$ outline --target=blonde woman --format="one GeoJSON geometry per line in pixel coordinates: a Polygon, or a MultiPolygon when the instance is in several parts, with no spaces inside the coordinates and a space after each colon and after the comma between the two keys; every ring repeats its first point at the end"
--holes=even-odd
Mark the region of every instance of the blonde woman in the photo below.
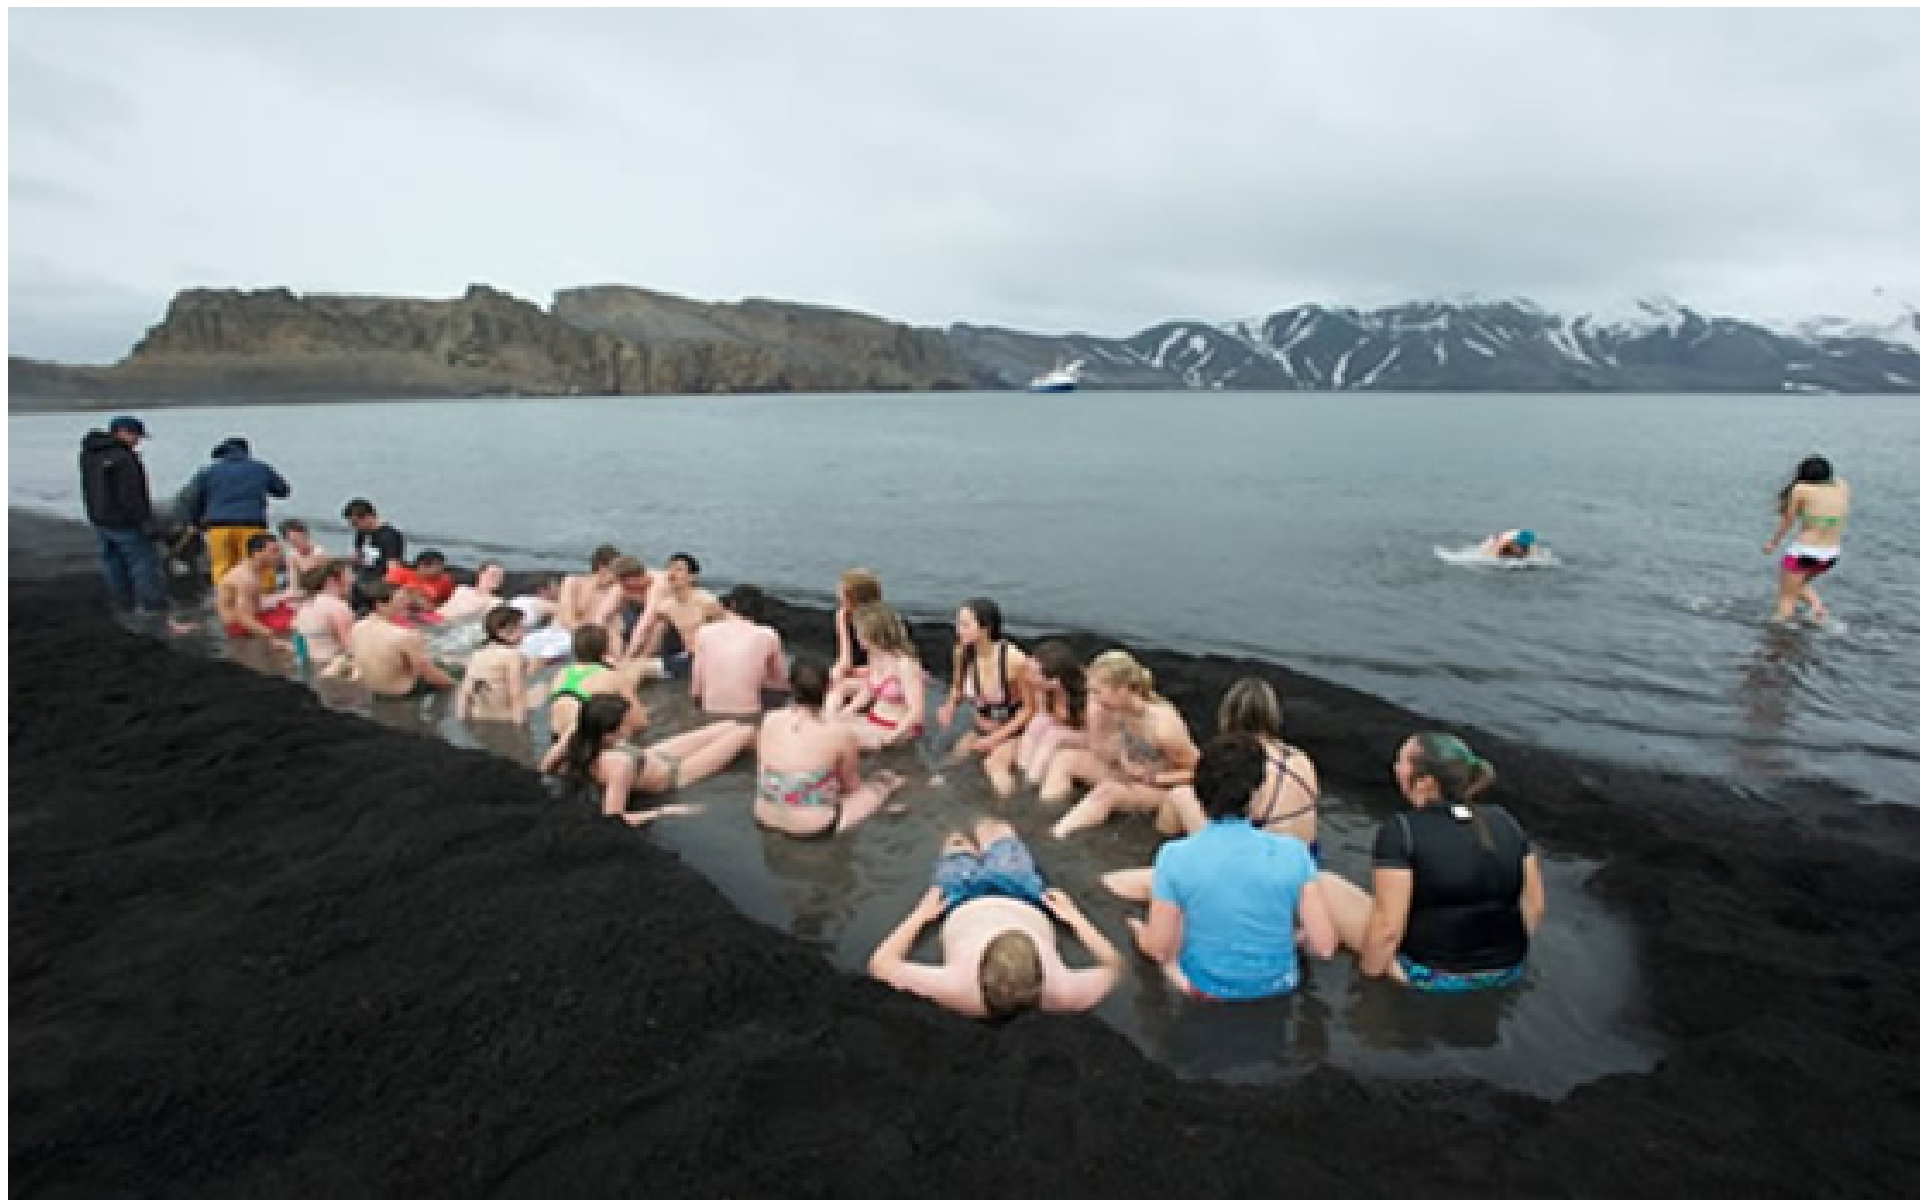
{"type": "Polygon", "coordinates": [[[1052,835],[1056,840],[1101,824],[1115,811],[1154,813],[1162,831],[1185,834],[1204,828],[1208,820],[1188,787],[1199,752],[1178,709],[1154,692],[1151,673],[1124,650],[1111,650],[1097,657],[1087,669],[1090,749],[1062,751],[1049,768],[1040,797],[1045,802],[1064,800],[1079,781],[1092,784],[1092,790],[1054,825],[1052,835]]]}
{"type": "Polygon", "coordinates": [[[876,602],[855,609],[852,621],[856,644],[866,653],[866,668],[839,681],[828,698],[827,715],[832,719],[850,722],[864,750],[875,750],[912,742],[922,735],[926,714],[926,678],[900,617],[890,606],[876,602]]]}
{"type": "MultiPolygon", "coordinates": [[[[1317,823],[1319,784],[1316,767],[1305,753],[1285,743],[1280,736],[1282,710],[1279,696],[1269,684],[1257,678],[1242,678],[1229,688],[1218,710],[1217,722],[1220,738],[1244,737],[1260,747],[1265,757],[1267,771],[1260,787],[1247,806],[1246,819],[1257,829],[1298,840],[1306,846],[1313,861],[1318,864],[1317,823]]],[[[1102,877],[1107,887],[1122,898],[1145,902],[1150,895],[1152,869],[1138,868],[1111,872],[1102,877]]]]}

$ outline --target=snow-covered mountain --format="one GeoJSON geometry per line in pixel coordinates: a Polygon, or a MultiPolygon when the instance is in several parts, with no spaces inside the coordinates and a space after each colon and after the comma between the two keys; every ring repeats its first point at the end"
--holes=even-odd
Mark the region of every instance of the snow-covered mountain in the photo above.
{"type": "Polygon", "coordinates": [[[962,325],[948,331],[958,351],[977,371],[1016,386],[1065,354],[1087,360],[1086,387],[1276,390],[1652,391],[1920,393],[1920,317],[1909,307],[1883,323],[1821,318],[1785,324],[1706,315],[1670,300],[1644,300],[1620,314],[1561,316],[1526,301],[1419,302],[1370,311],[1306,305],[1263,316],[1227,322],[1167,321],[1125,339],[1044,336],[962,325]]]}

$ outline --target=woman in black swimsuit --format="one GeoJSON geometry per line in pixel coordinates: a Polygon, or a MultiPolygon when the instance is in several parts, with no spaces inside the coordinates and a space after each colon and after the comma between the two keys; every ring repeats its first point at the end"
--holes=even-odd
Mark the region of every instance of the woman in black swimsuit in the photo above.
{"type": "Polygon", "coordinates": [[[996,796],[1011,798],[1017,786],[1014,769],[1020,738],[1036,708],[1025,655],[1003,636],[1003,617],[997,604],[988,598],[972,598],[957,611],[955,623],[956,640],[952,684],[946,701],[937,712],[941,728],[951,727],[963,699],[971,703],[973,727],[956,744],[955,755],[978,753],[996,796]]]}

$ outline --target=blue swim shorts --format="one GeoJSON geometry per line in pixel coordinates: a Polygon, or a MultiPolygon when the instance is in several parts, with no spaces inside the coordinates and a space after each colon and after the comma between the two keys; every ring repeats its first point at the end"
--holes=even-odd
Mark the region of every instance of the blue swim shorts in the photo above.
{"type": "Polygon", "coordinates": [[[931,881],[941,889],[952,907],[980,897],[1001,896],[1041,905],[1045,886],[1028,849],[1017,837],[1007,836],[992,842],[978,855],[963,850],[946,853],[936,860],[931,881]]]}
{"type": "Polygon", "coordinates": [[[1433,993],[1460,993],[1501,988],[1515,985],[1524,978],[1524,962],[1509,967],[1475,972],[1453,972],[1418,964],[1402,955],[1396,958],[1406,976],[1409,986],[1418,991],[1433,993]]]}

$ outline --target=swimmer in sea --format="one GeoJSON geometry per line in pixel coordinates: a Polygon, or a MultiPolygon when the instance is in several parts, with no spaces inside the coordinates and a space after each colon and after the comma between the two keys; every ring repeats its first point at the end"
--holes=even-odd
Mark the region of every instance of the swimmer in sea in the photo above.
{"type": "Polygon", "coordinates": [[[848,724],[828,719],[821,714],[828,686],[828,668],[821,662],[803,658],[795,662],[789,674],[793,703],[766,715],[761,722],[757,742],[758,771],[753,813],[756,823],[799,839],[825,838],[858,825],[882,809],[904,780],[892,771],[877,772],[871,780],[862,780],[858,762],[861,746],[848,724]]]}
{"type": "Polygon", "coordinates": [[[660,795],[700,781],[723,770],[754,741],[754,728],[742,722],[723,721],[671,737],[642,750],[627,744],[646,724],[645,709],[622,696],[603,694],[588,699],[568,736],[554,745],[542,760],[541,770],[578,786],[599,786],[602,813],[638,827],[666,815],[684,815],[701,810],[699,805],[667,805],[640,812],[627,811],[631,795],[660,795]]]}
{"type": "Polygon", "coordinates": [[[947,700],[937,711],[941,728],[951,727],[963,699],[973,706],[972,728],[958,741],[956,754],[980,754],[985,772],[996,795],[1004,799],[1012,796],[1016,788],[1014,769],[1020,738],[1036,709],[1025,654],[1003,635],[1003,616],[997,604],[989,598],[975,598],[963,605],[956,614],[953,677],[947,700]]]}
{"type": "Polygon", "coordinates": [[[1095,1007],[1113,991],[1125,966],[1119,952],[1063,890],[1046,888],[1027,847],[1004,821],[980,820],[971,837],[957,833],[947,839],[933,869],[932,885],[905,919],[874,951],[867,966],[871,977],[965,1017],[1000,1021],[1026,1012],[1083,1013],[1095,1007]],[[1090,968],[1071,968],[1061,959],[1052,922],[1057,920],[1080,939],[1096,963],[1090,968]],[[912,962],[908,957],[921,932],[944,915],[940,935],[943,962],[936,967],[912,962]]]}
{"type": "Polygon", "coordinates": [[[1151,673],[1123,650],[1111,650],[1097,657],[1088,669],[1090,748],[1066,751],[1056,756],[1041,790],[1042,802],[1056,803],[1067,798],[1076,782],[1093,784],[1092,790],[1053,826],[1052,836],[1058,839],[1101,824],[1115,811],[1152,812],[1163,834],[1193,833],[1204,827],[1207,819],[1188,787],[1199,752],[1178,709],[1153,691],[1151,673]]]}
{"type": "Polygon", "coordinates": [[[1527,529],[1518,529],[1491,536],[1484,540],[1479,547],[1480,553],[1489,558],[1508,559],[1526,559],[1534,554],[1538,538],[1534,531],[1527,529]]]}
{"type": "Polygon", "coordinates": [[[1791,621],[1804,603],[1813,622],[1824,625],[1829,612],[1812,584],[1837,564],[1843,533],[1850,510],[1850,484],[1835,477],[1829,460],[1817,455],[1802,460],[1794,480],[1781,491],[1779,502],[1780,524],[1765,546],[1763,552],[1771,556],[1790,533],[1799,528],[1780,561],[1777,604],[1772,618],[1777,624],[1791,621]]]}

